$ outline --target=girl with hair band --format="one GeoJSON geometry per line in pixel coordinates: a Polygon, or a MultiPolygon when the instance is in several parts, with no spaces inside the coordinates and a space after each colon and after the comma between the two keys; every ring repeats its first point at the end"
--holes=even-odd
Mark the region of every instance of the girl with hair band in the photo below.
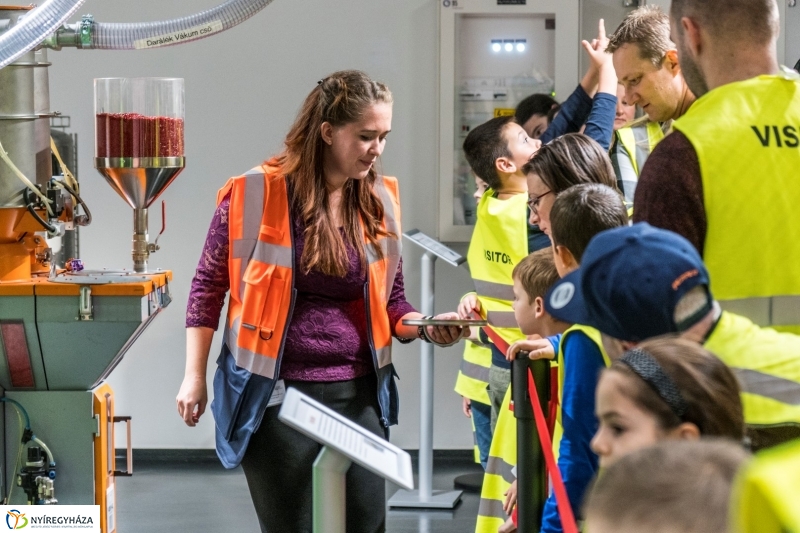
{"type": "Polygon", "coordinates": [[[745,435],[745,426],[738,382],[730,369],[714,355],[697,344],[680,338],[662,338],[647,341],[628,351],[601,374],[596,394],[596,411],[599,422],[599,428],[591,444],[593,451],[598,454],[601,467],[606,467],[625,455],[667,439],[695,440],[704,437],[728,438],[741,443],[745,435]]]}
{"type": "MultiPolygon", "coordinates": [[[[387,87],[357,70],[335,72],[317,83],[306,99],[285,140],[283,152],[241,176],[230,179],[217,195],[217,207],[192,286],[187,309],[187,355],[185,376],[177,397],[178,412],[188,426],[195,426],[207,406],[206,370],[209,350],[227,292],[229,301],[225,333],[214,379],[214,400],[210,406],[214,416],[217,455],[227,469],[242,465],[262,532],[310,532],[312,528],[312,466],[321,446],[278,420],[283,391],[292,386],[382,438],[398,419],[398,394],[391,357],[392,336],[405,343],[418,338],[440,345],[452,345],[462,337],[461,327],[406,326],[403,319],[422,318],[405,299],[402,270],[399,192],[397,179],[380,175],[375,168],[391,129],[392,95],[387,87]]],[[[354,464],[346,474],[346,531],[369,533],[385,531],[385,480],[354,464]]],[[[454,312],[437,318],[458,318],[454,312]]]]}

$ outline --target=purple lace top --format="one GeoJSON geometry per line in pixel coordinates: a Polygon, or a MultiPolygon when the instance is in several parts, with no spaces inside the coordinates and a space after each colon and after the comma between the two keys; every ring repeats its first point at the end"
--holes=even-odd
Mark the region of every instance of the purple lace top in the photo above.
{"type": "MultiPolygon", "coordinates": [[[[294,279],[297,295],[286,338],[279,376],[288,380],[325,382],[349,380],[366,375],[375,371],[368,342],[365,297],[366,272],[361,272],[357,251],[348,244],[347,250],[350,267],[344,278],[329,276],[313,270],[306,274],[299,268],[295,270],[294,279]]],[[[229,198],[224,198],[215,212],[192,284],[187,307],[186,327],[206,327],[217,329],[226,293],[229,289],[228,268],[228,222],[229,198]]],[[[401,259],[387,307],[392,328],[406,314],[416,310],[405,300],[401,259]]],[[[299,266],[304,244],[303,227],[293,216],[292,222],[294,243],[295,263],[299,266]]]]}

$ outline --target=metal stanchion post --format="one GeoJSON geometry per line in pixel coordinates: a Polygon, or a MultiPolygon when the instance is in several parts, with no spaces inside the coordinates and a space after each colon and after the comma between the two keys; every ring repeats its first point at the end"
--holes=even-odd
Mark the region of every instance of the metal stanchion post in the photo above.
{"type": "MultiPolygon", "coordinates": [[[[399,490],[388,501],[389,507],[453,509],[461,499],[462,491],[432,491],[433,461],[433,443],[434,345],[430,343],[422,343],[420,350],[421,362],[420,385],[420,441],[418,471],[418,491],[399,490]]],[[[421,262],[421,314],[426,315],[434,315],[434,296],[435,262],[438,256],[455,266],[463,262],[463,258],[445,246],[413,229],[404,235],[425,249],[421,262]]]]}
{"type": "MultiPolygon", "coordinates": [[[[419,478],[418,482],[420,502],[428,502],[432,497],[433,443],[433,396],[434,388],[433,379],[434,369],[434,344],[422,342],[420,351],[421,363],[420,386],[420,434],[419,461],[419,478]]],[[[434,312],[435,266],[436,257],[431,252],[427,252],[422,255],[421,286],[421,313],[426,316],[432,316],[434,312]]]]}
{"type": "Polygon", "coordinates": [[[545,413],[549,394],[549,360],[530,360],[528,352],[519,352],[516,359],[512,362],[512,397],[514,404],[514,413],[517,423],[517,495],[518,531],[525,532],[536,531],[540,528],[544,505],[547,497],[547,476],[543,452],[537,435],[527,377],[530,369],[537,388],[539,402],[545,413]]]}

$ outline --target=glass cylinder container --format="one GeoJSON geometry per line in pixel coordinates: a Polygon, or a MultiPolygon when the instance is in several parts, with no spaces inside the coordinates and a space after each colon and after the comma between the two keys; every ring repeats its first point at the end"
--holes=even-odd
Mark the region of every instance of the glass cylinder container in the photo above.
{"type": "Polygon", "coordinates": [[[148,208],[185,167],[184,146],[184,80],[179,78],[103,78],[94,80],[95,88],[96,145],[95,166],[114,190],[133,208],[134,228],[132,253],[135,272],[147,272],[148,256],[159,248],[148,240],[148,208]]]}
{"type": "Polygon", "coordinates": [[[180,78],[102,78],[94,80],[96,128],[96,158],[168,158],[184,156],[184,80],[180,78]]]}

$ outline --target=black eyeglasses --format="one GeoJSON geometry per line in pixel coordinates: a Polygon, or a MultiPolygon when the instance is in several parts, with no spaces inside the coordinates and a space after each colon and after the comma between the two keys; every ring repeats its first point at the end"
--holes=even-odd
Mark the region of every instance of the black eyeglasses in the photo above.
{"type": "Polygon", "coordinates": [[[527,204],[533,214],[538,214],[538,209],[541,199],[547,195],[552,193],[554,191],[548,191],[538,196],[529,197],[527,204]]]}

